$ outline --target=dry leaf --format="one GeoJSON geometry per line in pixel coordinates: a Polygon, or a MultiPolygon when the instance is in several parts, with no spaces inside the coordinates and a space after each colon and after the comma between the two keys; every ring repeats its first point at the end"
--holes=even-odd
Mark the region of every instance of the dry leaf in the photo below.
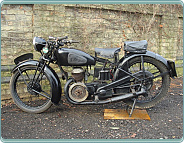
{"type": "Polygon", "coordinates": [[[113,130],[117,129],[121,129],[118,127],[110,127],[110,129],[115,129],[113,130]]]}
{"type": "Polygon", "coordinates": [[[132,133],[134,134],[129,137],[135,138],[136,137],[136,133],[132,133]]]}

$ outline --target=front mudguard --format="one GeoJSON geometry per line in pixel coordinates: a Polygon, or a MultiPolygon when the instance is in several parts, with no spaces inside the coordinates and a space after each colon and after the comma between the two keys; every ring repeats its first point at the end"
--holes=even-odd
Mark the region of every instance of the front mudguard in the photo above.
{"type": "MultiPolygon", "coordinates": [[[[169,60],[167,60],[158,54],[155,53],[150,51],[148,51],[144,54],[131,54],[127,57],[122,57],[124,58],[120,59],[119,63],[119,67],[120,67],[124,66],[127,62],[128,61],[134,58],[143,56],[144,57],[150,57],[155,59],[159,61],[164,64],[167,68],[169,72],[170,76],[170,77],[175,78],[173,77],[177,77],[177,75],[175,67],[175,63],[173,61],[169,60]]],[[[118,74],[118,69],[117,69],[114,76],[115,78],[118,74]]]]}
{"type": "MultiPolygon", "coordinates": [[[[54,70],[48,65],[45,65],[44,71],[47,75],[49,79],[51,82],[52,96],[51,100],[54,104],[58,104],[61,98],[62,89],[61,88],[61,84],[58,76],[54,70]]],[[[12,74],[13,73],[20,68],[24,66],[28,66],[32,65],[36,66],[40,63],[38,61],[34,60],[28,60],[24,61],[15,66],[12,70],[12,74]]]]}

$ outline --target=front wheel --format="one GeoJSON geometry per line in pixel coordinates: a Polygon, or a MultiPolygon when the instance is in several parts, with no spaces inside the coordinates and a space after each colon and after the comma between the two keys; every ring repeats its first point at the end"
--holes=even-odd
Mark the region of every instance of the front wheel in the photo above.
{"type": "Polygon", "coordinates": [[[26,112],[33,113],[39,113],[43,112],[48,109],[51,105],[51,98],[52,92],[51,85],[51,81],[48,77],[46,73],[36,66],[32,65],[34,66],[25,66],[20,68],[16,71],[13,74],[11,78],[10,83],[11,94],[14,101],[17,106],[21,109],[26,112]]]}
{"type": "MultiPolygon", "coordinates": [[[[127,62],[123,67],[119,67],[126,71],[132,74],[136,75],[135,78],[131,78],[126,84],[130,86],[130,87],[127,91],[127,88],[122,90],[117,90],[115,91],[119,93],[123,91],[131,92],[135,92],[140,90],[141,89],[140,85],[146,89],[147,93],[148,94],[137,96],[137,101],[135,105],[136,108],[149,108],[154,106],[158,103],[167,95],[170,83],[170,77],[168,71],[168,70],[164,64],[160,62],[153,58],[147,57],[143,57],[141,60],[141,57],[136,57],[127,62]],[[139,73],[137,74],[134,73],[139,73]]],[[[126,75],[122,72],[124,71],[119,70],[118,77],[117,75],[116,80],[121,78],[126,75]]],[[[123,101],[130,106],[132,106],[133,102],[134,102],[133,99],[128,99],[123,101]]]]}

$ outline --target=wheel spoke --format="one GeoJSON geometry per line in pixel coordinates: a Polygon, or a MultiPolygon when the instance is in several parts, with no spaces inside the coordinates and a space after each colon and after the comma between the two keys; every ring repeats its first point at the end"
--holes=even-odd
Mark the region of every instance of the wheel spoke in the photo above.
{"type": "Polygon", "coordinates": [[[154,75],[158,73],[160,73],[160,71],[156,71],[158,72],[151,73],[154,75]]]}
{"type": "Polygon", "coordinates": [[[28,84],[25,79],[19,68],[18,69],[19,73],[23,79],[25,84],[28,86],[28,84]]]}
{"type": "Polygon", "coordinates": [[[165,72],[163,73],[162,73],[154,77],[151,78],[154,79],[159,77],[162,77],[164,75],[169,73],[170,72],[165,72]]]}
{"type": "MultiPolygon", "coordinates": [[[[32,90],[38,94],[39,94],[47,98],[47,99],[51,99],[48,95],[50,94],[45,95],[33,89],[32,90]]],[[[43,91],[42,90],[42,92],[43,92],[43,91]]],[[[44,93],[45,93],[45,92],[44,91],[44,93]]]]}
{"type": "Polygon", "coordinates": [[[29,81],[31,81],[29,76],[27,72],[25,71],[27,78],[28,76],[29,81]]]}
{"type": "Polygon", "coordinates": [[[50,99],[51,99],[50,96],[51,95],[46,92],[42,90],[42,92],[48,96],[49,98],[50,99]]]}
{"type": "Polygon", "coordinates": [[[143,78],[145,79],[145,70],[144,63],[143,56],[141,56],[141,61],[143,74],[143,78]]]}

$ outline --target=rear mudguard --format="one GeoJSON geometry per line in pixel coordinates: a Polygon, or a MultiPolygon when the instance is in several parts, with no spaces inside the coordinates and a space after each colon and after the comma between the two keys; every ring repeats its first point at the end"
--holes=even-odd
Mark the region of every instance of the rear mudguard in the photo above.
{"type": "MultiPolygon", "coordinates": [[[[158,54],[155,53],[150,51],[148,51],[144,54],[133,54],[127,57],[122,57],[124,58],[120,59],[119,63],[119,67],[121,67],[128,61],[136,57],[144,56],[145,57],[150,57],[155,59],[159,61],[164,64],[167,68],[170,74],[170,77],[175,78],[173,77],[177,77],[177,75],[175,67],[175,63],[173,61],[169,60],[167,60],[158,54]]],[[[116,77],[118,73],[118,68],[115,73],[114,77],[116,77]]]]}
{"type": "MultiPolygon", "coordinates": [[[[51,100],[54,104],[58,104],[61,98],[62,89],[61,88],[61,84],[58,76],[54,70],[48,65],[46,65],[44,69],[44,71],[48,76],[48,77],[51,82],[50,85],[51,83],[52,92],[52,96],[51,100]]],[[[13,73],[20,68],[24,66],[28,66],[32,65],[36,66],[40,63],[38,61],[34,60],[26,60],[28,61],[24,61],[14,67],[14,69],[12,69],[12,73],[13,73]]]]}

